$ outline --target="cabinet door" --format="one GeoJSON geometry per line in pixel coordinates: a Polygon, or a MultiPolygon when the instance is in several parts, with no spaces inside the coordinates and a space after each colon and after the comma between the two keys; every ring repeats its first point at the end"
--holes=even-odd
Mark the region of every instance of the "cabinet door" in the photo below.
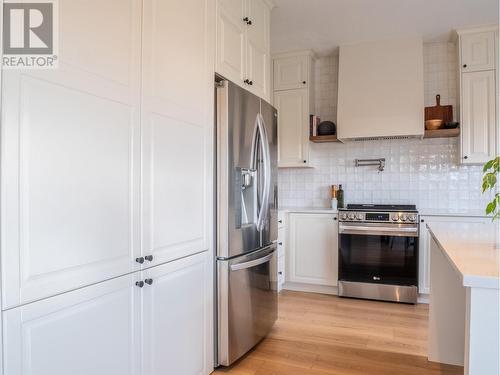
{"type": "Polygon", "coordinates": [[[431,225],[434,223],[444,222],[457,223],[489,223],[491,219],[483,217],[450,217],[428,216],[422,216],[420,225],[419,246],[419,276],[418,289],[421,294],[430,294],[430,252],[432,239],[428,229],[427,230],[427,225],[431,225]]]}
{"type": "Polygon", "coordinates": [[[495,139],[496,117],[495,99],[496,95],[495,78],[495,71],[482,71],[462,74],[461,136],[461,152],[462,162],[469,164],[483,163],[493,158],[495,154],[495,139]]]}
{"type": "Polygon", "coordinates": [[[247,13],[251,23],[247,28],[247,78],[251,81],[250,90],[256,95],[269,101],[270,89],[270,83],[269,79],[270,73],[270,10],[266,3],[262,0],[252,0],[247,2],[248,9],[247,13]]]}
{"type": "MultiPolygon", "coordinates": [[[[245,76],[246,68],[246,33],[247,23],[242,19],[249,16],[245,14],[245,0],[217,0],[217,17],[216,46],[216,62],[215,69],[217,73],[239,85],[243,85],[243,81],[248,78],[245,76]]],[[[192,23],[187,20],[185,22],[192,23]]]]}
{"type": "Polygon", "coordinates": [[[274,105],[278,111],[278,167],[303,167],[308,165],[309,151],[309,142],[308,138],[309,132],[309,102],[307,89],[293,90],[279,91],[274,93],[274,105]]]}
{"type": "Polygon", "coordinates": [[[59,5],[60,43],[59,68],[54,70],[5,70],[2,85],[1,167],[2,283],[3,308],[8,308],[94,283],[133,271],[139,267],[134,258],[139,254],[140,116],[141,4],[140,0],[108,0],[103,8],[100,0],[60,0],[59,5]]]}
{"type": "Polygon", "coordinates": [[[286,261],[287,263],[286,280],[291,282],[333,286],[337,286],[338,276],[338,223],[336,219],[336,215],[330,214],[290,214],[290,227],[287,257],[286,261]]]}
{"type": "Polygon", "coordinates": [[[143,345],[144,349],[143,368],[143,375],[159,375],[172,374],[195,375],[208,374],[213,370],[212,361],[212,356],[209,351],[213,344],[211,332],[212,306],[210,302],[212,298],[211,281],[208,258],[210,254],[207,252],[155,267],[143,272],[145,278],[151,285],[146,284],[144,288],[143,305],[143,345]]]}
{"type": "Polygon", "coordinates": [[[495,69],[495,32],[492,31],[488,32],[474,33],[461,35],[460,40],[461,59],[462,67],[462,72],[472,72],[484,70],[491,70],[495,69]]]}
{"type": "Polygon", "coordinates": [[[4,374],[15,375],[140,375],[141,340],[140,335],[140,289],[134,283],[139,280],[139,273],[135,273],[98,284],[9,310],[3,313],[3,342],[4,374]]]}
{"type": "Polygon", "coordinates": [[[308,77],[309,65],[309,56],[292,56],[294,57],[279,58],[275,59],[273,65],[274,73],[273,71],[274,90],[285,90],[309,87],[308,77]]]}
{"type": "Polygon", "coordinates": [[[212,22],[211,0],[144,0],[142,133],[143,239],[142,249],[145,256],[153,255],[153,263],[146,261],[148,266],[165,262],[208,249],[209,203],[212,197],[209,191],[212,184],[211,175],[212,132],[213,124],[213,51],[211,38],[212,22]],[[179,30],[186,30],[186,24],[189,30],[179,37],[179,30]]]}

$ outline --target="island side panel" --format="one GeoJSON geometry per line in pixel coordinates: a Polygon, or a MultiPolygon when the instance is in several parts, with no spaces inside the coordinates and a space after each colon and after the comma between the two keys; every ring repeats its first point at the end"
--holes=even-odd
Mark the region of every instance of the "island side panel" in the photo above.
{"type": "Polygon", "coordinates": [[[429,316],[428,357],[429,361],[464,366],[465,319],[466,311],[466,291],[462,284],[462,280],[446,257],[436,242],[432,237],[431,243],[430,297],[429,316]]]}
{"type": "Polygon", "coordinates": [[[466,334],[465,349],[465,362],[464,375],[471,375],[477,374],[486,375],[496,375],[500,374],[500,324],[499,318],[500,314],[500,290],[496,289],[474,288],[467,288],[466,334]]]}

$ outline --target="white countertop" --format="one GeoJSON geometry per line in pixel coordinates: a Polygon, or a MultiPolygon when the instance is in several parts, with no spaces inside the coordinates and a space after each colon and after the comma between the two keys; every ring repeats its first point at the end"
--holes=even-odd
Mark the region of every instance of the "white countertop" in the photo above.
{"type": "Polygon", "coordinates": [[[457,209],[440,209],[419,209],[419,216],[450,216],[471,217],[487,217],[484,209],[463,210],[457,209]]]}
{"type": "Polygon", "coordinates": [[[500,289],[500,222],[496,222],[487,224],[453,223],[433,223],[427,225],[432,235],[445,255],[452,264],[461,277],[463,285],[467,287],[475,287],[496,289],[500,289]]]}
{"type": "Polygon", "coordinates": [[[289,212],[302,213],[321,213],[336,214],[339,212],[336,210],[334,210],[330,208],[312,207],[280,207],[279,210],[281,212],[286,212],[291,213],[289,212]]]}
{"type": "MultiPolygon", "coordinates": [[[[467,210],[449,209],[423,209],[419,211],[419,216],[439,216],[472,217],[488,217],[485,213],[484,209],[467,210]]],[[[333,210],[328,207],[280,207],[278,211],[289,212],[318,213],[338,213],[338,210],[333,210]]]]}

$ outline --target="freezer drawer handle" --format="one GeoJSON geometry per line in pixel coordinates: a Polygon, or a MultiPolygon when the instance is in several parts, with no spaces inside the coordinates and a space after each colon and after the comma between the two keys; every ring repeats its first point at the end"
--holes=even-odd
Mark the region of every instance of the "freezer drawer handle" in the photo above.
{"type": "Polygon", "coordinates": [[[274,250],[273,252],[269,254],[264,257],[250,261],[242,263],[235,264],[230,266],[231,271],[235,271],[239,270],[246,269],[265,263],[271,260],[274,254],[274,250]]]}

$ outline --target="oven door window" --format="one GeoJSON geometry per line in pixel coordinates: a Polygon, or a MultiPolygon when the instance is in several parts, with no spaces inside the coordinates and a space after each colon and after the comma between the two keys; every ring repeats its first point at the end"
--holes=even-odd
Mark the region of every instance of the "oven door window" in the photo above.
{"type": "Polygon", "coordinates": [[[378,235],[341,234],[340,239],[339,266],[339,279],[347,281],[368,282],[375,283],[404,285],[417,285],[418,253],[418,237],[405,237],[378,235]]]}

